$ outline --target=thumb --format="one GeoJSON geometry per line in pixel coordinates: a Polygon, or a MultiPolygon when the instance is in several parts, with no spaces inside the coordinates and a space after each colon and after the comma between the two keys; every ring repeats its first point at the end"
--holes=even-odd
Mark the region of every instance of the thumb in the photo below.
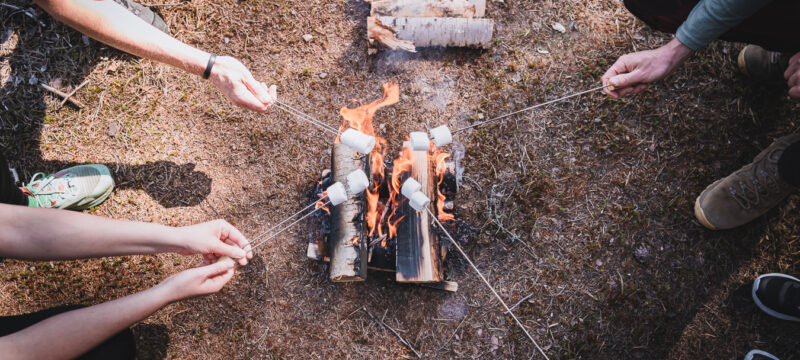
{"type": "Polygon", "coordinates": [[[223,258],[215,263],[203,266],[199,268],[201,274],[205,277],[213,277],[224,273],[232,269],[235,265],[234,261],[227,259],[223,258]]]}
{"type": "Polygon", "coordinates": [[[245,81],[245,85],[256,98],[262,103],[271,103],[271,97],[265,85],[258,81],[253,78],[252,74],[248,74],[245,81]]]}
{"type": "Polygon", "coordinates": [[[245,257],[246,253],[243,249],[238,246],[229,244],[225,242],[221,241],[217,241],[214,249],[213,250],[214,253],[220,255],[227,256],[234,259],[240,259],[245,257]]]}
{"type": "Polygon", "coordinates": [[[620,74],[610,78],[609,83],[616,88],[623,88],[632,86],[636,85],[640,82],[639,75],[636,71],[628,73],[620,74]]]}

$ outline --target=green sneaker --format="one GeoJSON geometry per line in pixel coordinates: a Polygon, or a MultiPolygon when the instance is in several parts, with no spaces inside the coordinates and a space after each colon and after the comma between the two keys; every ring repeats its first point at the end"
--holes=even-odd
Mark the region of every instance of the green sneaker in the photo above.
{"type": "Polygon", "coordinates": [[[753,162],[743,167],[725,178],[718,180],[709,186],[697,197],[694,209],[697,219],[706,227],[713,230],[721,230],[734,228],[745,224],[764,214],[797,189],[780,178],[777,163],[785,149],[794,143],[800,141],[800,133],[778,138],[773,144],[756,156],[753,162]]]}
{"type": "Polygon", "coordinates": [[[747,45],[740,51],[737,61],[738,67],[743,74],[752,79],[762,81],[785,81],[783,76],[785,71],[788,67],[789,57],[785,56],[781,53],[777,52],[768,51],[756,45],[747,45]]]}
{"type": "Polygon", "coordinates": [[[21,189],[23,193],[29,196],[29,206],[33,207],[66,209],[71,210],[83,210],[97,206],[109,196],[114,187],[114,181],[107,166],[96,164],[87,164],[69,168],[47,176],[43,173],[36,173],[28,184],[21,189]]]}

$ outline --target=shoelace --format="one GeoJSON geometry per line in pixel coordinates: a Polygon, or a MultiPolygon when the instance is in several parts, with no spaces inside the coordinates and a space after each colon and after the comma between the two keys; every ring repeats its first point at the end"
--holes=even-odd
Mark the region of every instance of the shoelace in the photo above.
{"type": "Polygon", "coordinates": [[[775,148],[763,158],[761,162],[753,164],[749,184],[744,181],[739,181],[739,187],[741,191],[737,191],[734,187],[729,187],[729,192],[734,199],[743,209],[748,210],[755,206],[757,206],[763,197],[767,197],[773,194],[780,194],[780,189],[777,171],[777,163],[783,148],[775,148]],[[772,172],[765,170],[768,165],[772,165],[772,172]],[[759,180],[759,176],[765,180],[763,184],[759,180]]]}
{"type": "MultiPolygon", "coordinates": [[[[40,172],[34,174],[29,183],[24,188],[34,199],[39,207],[44,207],[42,201],[44,199],[50,202],[54,198],[61,200],[66,199],[66,190],[60,190],[51,188],[47,190],[47,186],[51,184],[56,179],[54,174],[46,176],[44,173],[40,172]]],[[[68,181],[67,181],[66,188],[70,188],[71,186],[68,181]]]]}

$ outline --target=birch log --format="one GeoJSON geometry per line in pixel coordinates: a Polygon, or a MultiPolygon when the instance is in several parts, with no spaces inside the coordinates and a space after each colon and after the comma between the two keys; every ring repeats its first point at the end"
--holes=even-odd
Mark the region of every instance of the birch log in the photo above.
{"type": "MultiPolygon", "coordinates": [[[[415,212],[406,200],[402,205],[402,212],[405,216],[398,225],[396,256],[396,281],[401,282],[426,283],[440,282],[444,280],[442,269],[441,251],[438,236],[432,229],[430,216],[427,211],[415,212]]],[[[421,191],[431,199],[436,199],[435,186],[435,175],[428,157],[428,150],[412,151],[413,162],[411,176],[422,185],[421,191]]],[[[427,206],[435,212],[434,201],[427,206]]],[[[402,146],[409,147],[410,143],[406,142],[402,146]]]]}
{"type": "Polygon", "coordinates": [[[481,17],[485,17],[486,0],[373,0],[371,8],[371,16],[415,17],[461,17],[466,18],[481,17]]]}
{"type": "MultiPolygon", "coordinates": [[[[365,202],[363,192],[355,195],[348,193],[348,200],[336,206],[331,209],[330,260],[330,279],[334,282],[343,282],[364,281],[367,276],[367,235],[365,229],[364,216],[365,202]]],[[[353,171],[359,169],[361,161],[358,152],[340,142],[333,145],[332,158],[333,182],[347,183],[346,176],[353,171]]]]}
{"type": "Polygon", "coordinates": [[[367,21],[369,46],[373,48],[377,47],[379,43],[392,50],[400,49],[411,52],[416,52],[416,47],[429,47],[433,46],[487,48],[491,45],[494,21],[489,19],[450,18],[396,17],[378,16],[380,17],[368,17],[367,21]]]}

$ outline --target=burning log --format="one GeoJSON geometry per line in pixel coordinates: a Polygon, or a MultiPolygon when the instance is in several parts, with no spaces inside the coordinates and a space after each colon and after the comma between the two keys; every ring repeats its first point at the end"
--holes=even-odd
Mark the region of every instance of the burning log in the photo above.
{"type": "Polygon", "coordinates": [[[370,16],[367,21],[368,42],[372,53],[379,43],[392,50],[400,49],[416,53],[416,47],[445,46],[483,48],[488,48],[492,40],[494,22],[489,19],[481,19],[441,17],[396,17],[382,16],[374,17],[370,16]]]}
{"type": "MultiPolygon", "coordinates": [[[[361,193],[356,195],[348,194],[348,200],[341,204],[331,209],[331,230],[329,239],[330,263],[330,279],[335,282],[365,281],[367,274],[367,250],[368,246],[364,220],[365,206],[364,195],[361,193]]],[[[357,152],[346,145],[337,142],[333,144],[332,157],[333,181],[346,182],[348,174],[360,168],[362,162],[357,152]]]]}
{"type": "MultiPolygon", "coordinates": [[[[400,211],[405,218],[398,224],[396,254],[396,282],[430,283],[443,281],[441,250],[438,237],[432,230],[428,211],[416,212],[406,200],[402,205],[400,211]]],[[[435,172],[429,159],[427,150],[411,150],[409,142],[405,142],[403,151],[411,154],[411,176],[422,185],[421,191],[429,198],[433,199],[437,198],[435,172]]],[[[431,210],[436,210],[431,202],[431,210]]]]}
{"type": "Polygon", "coordinates": [[[371,16],[419,17],[461,17],[465,18],[484,17],[486,6],[486,0],[373,0],[371,8],[371,16]]]}

